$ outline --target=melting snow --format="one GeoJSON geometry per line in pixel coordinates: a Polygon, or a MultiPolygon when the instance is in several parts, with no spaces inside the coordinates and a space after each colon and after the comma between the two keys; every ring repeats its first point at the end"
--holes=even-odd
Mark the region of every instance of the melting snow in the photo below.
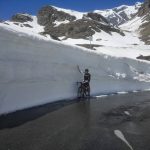
{"type": "Polygon", "coordinates": [[[124,111],[125,114],[129,116],[131,116],[131,115],[128,111],[124,111]]]}
{"type": "Polygon", "coordinates": [[[132,150],[133,150],[132,146],[131,146],[124,136],[122,132],[119,130],[114,130],[114,134],[120,139],[132,150]]]}

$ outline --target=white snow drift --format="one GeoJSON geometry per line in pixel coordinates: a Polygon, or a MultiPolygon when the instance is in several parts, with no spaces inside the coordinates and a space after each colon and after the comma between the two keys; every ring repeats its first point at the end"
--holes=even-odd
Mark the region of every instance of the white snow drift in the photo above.
{"type": "Polygon", "coordinates": [[[79,65],[81,69],[89,68],[90,72],[92,76],[91,85],[91,91],[92,95],[100,94],[104,94],[122,91],[126,91],[141,90],[148,89],[150,85],[150,70],[149,63],[139,61],[123,57],[121,58],[105,55],[97,51],[92,51],[82,48],[75,46],[70,46],[61,42],[57,42],[52,40],[45,40],[37,36],[33,35],[31,36],[27,34],[18,32],[13,32],[9,30],[4,27],[0,27],[0,49],[0,114],[11,112],[22,109],[50,102],[70,98],[75,98],[77,91],[77,86],[76,82],[82,80],[82,75],[78,72],[77,65],[79,65]]]}
{"type": "MultiPolygon", "coordinates": [[[[124,29],[125,37],[117,33],[113,33],[109,34],[103,31],[94,33],[93,37],[92,44],[96,44],[101,47],[95,47],[95,51],[90,50],[76,46],[74,44],[90,44],[89,40],[81,39],[66,39],[60,42],[52,40],[49,35],[45,36],[40,35],[39,33],[44,31],[44,27],[39,25],[35,16],[31,16],[34,20],[25,22],[32,27],[30,28],[24,25],[24,23],[17,23],[9,21],[5,21],[4,23],[0,23],[0,98],[0,114],[4,114],[18,110],[35,106],[63,99],[76,98],[77,94],[77,81],[82,81],[83,79],[82,75],[78,72],[77,65],[83,70],[88,67],[92,76],[91,85],[91,95],[105,95],[109,93],[124,93],[130,91],[134,91],[150,89],[150,63],[146,61],[140,61],[135,58],[141,54],[144,55],[150,55],[150,46],[146,46],[143,42],[139,40],[139,33],[138,29],[142,22],[142,18],[135,17],[134,19],[120,26],[123,31],[124,29]]],[[[84,13],[56,8],[76,16],[77,19],[81,19],[84,13]]],[[[56,26],[60,24],[61,22],[56,22],[56,26]]],[[[65,37],[60,37],[58,38],[62,39],[65,37]]],[[[129,6],[127,9],[131,9],[129,6]]],[[[68,23],[64,21],[63,23],[68,23]]]]}

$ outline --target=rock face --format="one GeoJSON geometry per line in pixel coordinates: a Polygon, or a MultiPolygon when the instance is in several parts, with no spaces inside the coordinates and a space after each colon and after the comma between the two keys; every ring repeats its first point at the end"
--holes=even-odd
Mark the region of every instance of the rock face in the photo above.
{"type": "Polygon", "coordinates": [[[148,12],[149,14],[150,8],[150,0],[145,0],[145,1],[140,9],[139,8],[138,16],[143,17],[141,16],[147,15],[148,12]]]}
{"type": "MultiPolygon", "coordinates": [[[[91,28],[90,26],[92,26],[90,25],[94,26],[94,23],[93,25],[91,21],[81,20],[83,19],[79,20],[65,24],[62,24],[56,27],[48,26],[45,27],[45,30],[47,34],[53,35],[58,37],[65,36],[67,38],[76,38],[74,39],[81,38],[85,38],[94,34],[95,33],[91,28]]],[[[98,27],[97,30],[99,31],[101,30],[98,30],[98,27]]]]}
{"type": "Polygon", "coordinates": [[[38,19],[38,23],[41,25],[45,26],[44,30],[46,30],[41,34],[48,34],[52,36],[53,37],[58,37],[58,38],[63,36],[66,38],[80,39],[79,38],[85,39],[90,36],[91,36],[97,32],[101,32],[101,30],[102,30],[110,34],[112,33],[110,32],[116,32],[122,35],[124,34],[118,29],[111,26],[110,25],[108,21],[102,15],[95,13],[90,13],[84,14],[82,18],[81,19],[77,19],[76,17],[62,11],[60,11],[51,6],[44,6],[39,12],[37,17],[38,19]],[[66,23],[61,23],[58,25],[54,24],[57,22],[67,21],[65,20],[69,21],[66,23]]]}
{"type": "Polygon", "coordinates": [[[149,20],[149,21],[145,23],[140,26],[140,33],[141,37],[140,38],[146,43],[144,44],[150,45],[150,15],[147,20],[149,20]]]}
{"type": "Polygon", "coordinates": [[[22,24],[25,26],[30,28],[34,28],[30,25],[28,24],[22,24]]]}
{"type": "Polygon", "coordinates": [[[106,18],[101,15],[102,14],[92,13],[88,13],[88,14],[84,16],[87,17],[88,17],[95,21],[101,22],[105,22],[106,24],[110,24],[109,23],[106,18]]]}
{"type": "Polygon", "coordinates": [[[112,20],[110,17],[110,21],[114,24],[120,25],[131,19],[133,17],[130,17],[134,15],[135,14],[131,14],[131,16],[128,16],[126,12],[126,8],[127,9],[129,8],[127,6],[123,6],[120,8],[114,8],[113,10],[116,14],[115,15],[116,19],[112,17],[112,20]],[[118,21],[117,17],[118,18],[119,18],[119,23],[118,21]],[[119,17],[118,16],[119,14],[119,17]]]}
{"type": "Polygon", "coordinates": [[[11,20],[15,22],[19,22],[23,23],[29,21],[33,21],[32,17],[26,14],[17,14],[11,17],[13,18],[11,20]]]}
{"type": "Polygon", "coordinates": [[[141,6],[142,4],[138,2],[133,6],[131,6],[123,5],[112,9],[102,10],[104,11],[99,10],[93,11],[95,12],[103,15],[109,22],[110,23],[115,26],[118,26],[130,20],[136,15],[137,15],[138,10],[141,6]]]}
{"type": "Polygon", "coordinates": [[[58,10],[51,6],[46,6],[44,7],[39,11],[37,16],[38,20],[38,22],[39,24],[44,26],[51,25],[55,25],[54,22],[57,21],[66,21],[64,20],[72,21],[76,19],[76,18],[75,16],[71,16],[71,15],[66,13],[62,11],[58,11],[58,10]]]}
{"type": "Polygon", "coordinates": [[[139,59],[150,61],[150,56],[145,56],[141,55],[136,58],[139,59]]]}
{"type": "Polygon", "coordinates": [[[139,17],[143,17],[143,22],[141,26],[140,27],[140,33],[141,37],[140,38],[146,43],[144,44],[148,44],[149,46],[150,42],[150,0],[146,0],[142,6],[139,10],[138,15],[139,17]]]}
{"type": "Polygon", "coordinates": [[[62,24],[56,27],[50,26],[46,26],[45,28],[45,32],[48,34],[53,35],[57,37],[60,37],[65,36],[67,38],[72,38],[76,39],[80,38],[85,39],[90,36],[91,36],[97,32],[101,32],[101,30],[102,30],[110,34],[112,33],[110,32],[118,32],[118,33],[123,35],[123,33],[118,29],[111,27],[112,26],[102,24],[95,21],[94,20],[80,19],[81,20],[76,20],[76,21],[65,24],[62,24]]]}

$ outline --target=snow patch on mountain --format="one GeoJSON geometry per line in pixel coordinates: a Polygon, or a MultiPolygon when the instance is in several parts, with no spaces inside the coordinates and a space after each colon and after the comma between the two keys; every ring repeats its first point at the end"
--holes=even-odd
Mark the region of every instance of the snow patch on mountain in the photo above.
{"type": "Polygon", "coordinates": [[[126,30],[126,31],[139,33],[138,28],[139,30],[139,28],[142,23],[142,18],[137,16],[135,18],[119,26],[122,30],[126,30]]]}
{"type": "Polygon", "coordinates": [[[66,24],[70,22],[67,20],[63,21],[56,21],[54,22],[55,26],[53,27],[56,27],[60,25],[61,24],[66,24]]]}
{"type": "MultiPolygon", "coordinates": [[[[109,34],[103,31],[99,32],[101,33],[96,32],[92,37],[91,45],[92,44],[96,44],[101,46],[102,47],[108,46],[115,47],[131,47],[131,46],[140,44],[144,45],[144,43],[140,41],[138,37],[135,35],[128,32],[125,32],[125,36],[122,36],[117,33],[113,33],[109,34]]],[[[90,40],[88,39],[67,39],[63,41],[71,44],[90,44],[90,40]]]]}
{"type": "Polygon", "coordinates": [[[123,5],[112,9],[102,10],[96,10],[93,12],[98,13],[102,15],[112,24],[116,26],[120,25],[133,18],[137,13],[139,8],[141,7],[142,3],[138,2],[133,6],[131,6],[123,5]]]}
{"type": "Polygon", "coordinates": [[[87,14],[87,12],[80,12],[73,10],[60,8],[55,6],[51,6],[53,7],[59,11],[62,11],[76,17],[76,19],[82,19],[83,15],[87,14]]]}
{"type": "MultiPolygon", "coordinates": [[[[119,27],[124,31],[125,35],[126,36],[121,36],[120,34],[113,32],[111,34],[103,31],[99,32],[94,31],[96,32],[95,33],[92,37],[92,41],[90,42],[89,38],[85,39],[72,39],[70,38],[66,39],[66,37],[60,37],[58,38],[62,40],[61,43],[65,43],[69,45],[79,45],[77,44],[84,45],[88,45],[92,44],[95,45],[94,49],[98,52],[119,57],[126,57],[134,59],[140,55],[150,55],[149,46],[145,46],[143,42],[139,39],[138,30],[139,27],[142,21],[142,19],[136,16],[133,20],[129,21],[123,25],[119,27]]],[[[50,41],[49,40],[53,39],[48,35],[42,36],[44,35],[38,34],[44,31],[44,26],[39,25],[37,22],[37,17],[32,15],[33,21],[30,21],[23,23],[14,22],[10,21],[6,21],[2,23],[0,23],[0,27],[3,27],[14,32],[16,32],[21,35],[24,33],[33,37],[36,37],[42,40],[50,41]],[[23,24],[27,24],[31,26],[32,27],[27,27],[23,24]]],[[[55,22],[57,27],[57,25],[61,22],[55,22]]],[[[63,23],[67,23],[65,20],[63,23]]]]}
{"type": "Polygon", "coordinates": [[[0,22],[0,27],[3,27],[7,29],[8,30],[19,33],[21,35],[23,33],[24,33],[31,36],[38,37],[40,39],[48,40],[52,38],[51,37],[47,35],[47,36],[40,35],[39,33],[44,32],[44,26],[39,25],[37,21],[37,17],[35,16],[28,15],[31,17],[32,17],[33,21],[28,21],[23,23],[10,21],[5,21],[1,23],[0,22]]]}

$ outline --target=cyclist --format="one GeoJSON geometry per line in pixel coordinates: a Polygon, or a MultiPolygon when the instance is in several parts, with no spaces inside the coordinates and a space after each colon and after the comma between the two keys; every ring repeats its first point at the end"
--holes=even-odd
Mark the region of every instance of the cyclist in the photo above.
{"type": "Polygon", "coordinates": [[[89,73],[89,69],[85,69],[85,72],[84,72],[80,70],[79,65],[78,68],[79,72],[83,74],[84,76],[83,84],[87,90],[88,92],[88,96],[90,96],[90,86],[91,74],[89,73]]]}

